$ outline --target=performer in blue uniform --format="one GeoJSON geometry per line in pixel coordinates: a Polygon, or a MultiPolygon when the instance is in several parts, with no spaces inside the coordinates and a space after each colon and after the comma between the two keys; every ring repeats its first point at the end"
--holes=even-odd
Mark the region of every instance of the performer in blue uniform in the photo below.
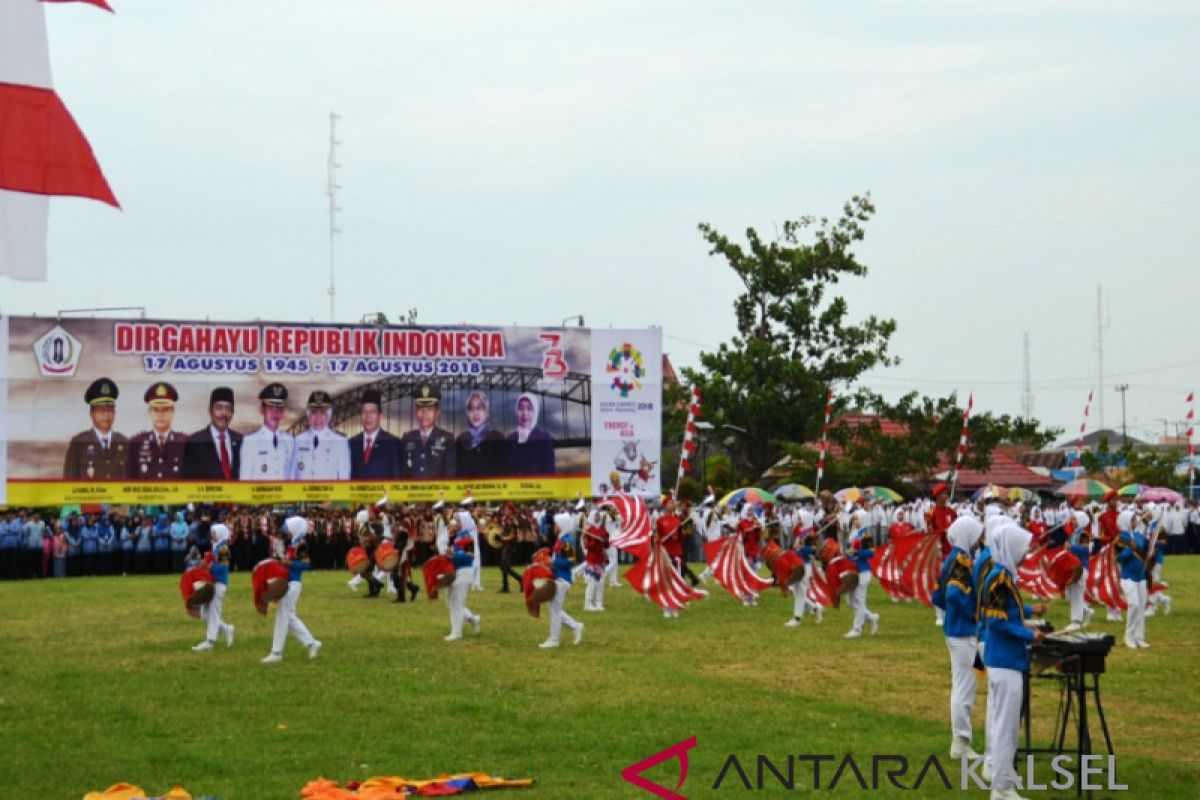
{"type": "Polygon", "coordinates": [[[1118,515],[1119,535],[1117,545],[1117,558],[1120,568],[1120,580],[1122,592],[1128,606],[1126,616],[1125,645],[1131,649],[1150,648],[1145,639],[1145,614],[1148,595],[1146,580],[1147,542],[1145,537],[1137,528],[1133,512],[1127,510],[1118,515]]]}
{"type": "Polygon", "coordinates": [[[942,565],[933,598],[934,604],[945,612],[943,628],[950,656],[952,682],[950,698],[950,715],[952,730],[951,759],[974,759],[979,756],[973,749],[971,715],[975,698],[976,682],[974,666],[978,651],[977,632],[977,603],[975,586],[972,576],[972,552],[982,535],[982,523],[974,517],[960,516],[948,528],[947,537],[952,549],[942,565]]]}
{"type": "Polygon", "coordinates": [[[564,611],[564,603],[572,585],[576,542],[575,536],[576,526],[575,517],[569,513],[560,513],[553,518],[560,533],[553,549],[553,558],[551,566],[555,578],[556,592],[550,607],[549,638],[539,646],[543,649],[557,648],[560,644],[561,629],[564,624],[574,635],[573,643],[577,645],[582,641],[584,626],[564,611]]]}
{"type": "Polygon", "coordinates": [[[311,566],[306,539],[309,526],[307,520],[297,515],[284,520],[284,529],[291,542],[283,562],[289,570],[288,590],[278,603],[271,653],[262,659],[263,664],[282,662],[287,633],[291,632],[308,651],[309,658],[315,660],[323,643],[313,637],[308,628],[297,615],[296,610],[302,587],[303,573],[311,566]]]}
{"type": "MultiPolygon", "coordinates": [[[[466,605],[466,598],[474,577],[475,550],[473,537],[470,532],[459,531],[454,539],[449,555],[455,567],[455,578],[447,593],[447,599],[450,615],[451,631],[444,641],[455,641],[462,638],[462,629],[465,622],[471,624],[473,631],[478,635],[480,628],[481,616],[473,613],[466,605]]],[[[458,522],[452,524],[457,528],[458,522]]]]}
{"type": "Polygon", "coordinates": [[[1025,626],[1026,616],[1034,611],[1023,603],[1017,584],[1017,570],[1032,540],[1032,533],[1010,522],[998,528],[991,536],[991,553],[995,563],[984,580],[982,613],[986,620],[984,658],[988,678],[987,745],[991,774],[991,800],[1022,800],[1016,789],[1018,781],[1013,762],[1018,742],[1024,674],[1029,668],[1028,645],[1043,638],[1044,632],[1025,626]]]}
{"type": "Polygon", "coordinates": [[[874,557],[873,542],[871,535],[860,530],[852,543],[851,555],[855,562],[858,574],[858,581],[855,588],[849,597],[849,604],[854,612],[853,628],[845,634],[844,638],[861,638],[864,623],[869,622],[871,635],[878,631],[879,615],[869,610],[866,604],[868,587],[871,581],[871,572],[870,559],[874,557]]]}
{"type": "Polygon", "coordinates": [[[201,617],[206,623],[206,639],[191,649],[197,652],[212,650],[218,637],[224,635],[228,647],[232,647],[235,631],[235,626],[225,623],[221,617],[223,601],[227,591],[231,553],[230,545],[231,533],[226,525],[218,523],[211,526],[210,533],[212,540],[212,561],[209,568],[215,580],[213,599],[201,608],[201,617]]]}

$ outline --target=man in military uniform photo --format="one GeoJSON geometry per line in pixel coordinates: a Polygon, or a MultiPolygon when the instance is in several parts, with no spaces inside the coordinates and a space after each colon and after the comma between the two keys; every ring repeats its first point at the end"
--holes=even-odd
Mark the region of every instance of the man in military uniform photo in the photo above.
{"type": "Polygon", "coordinates": [[[280,429],[288,395],[286,387],[279,383],[271,383],[260,392],[259,397],[263,423],[262,427],[244,437],[240,476],[242,480],[276,481],[290,479],[295,443],[292,435],[280,429]]]}
{"type": "Polygon", "coordinates": [[[401,439],[405,476],[410,479],[446,478],[455,476],[455,442],[452,433],[436,426],[440,415],[440,392],[436,385],[426,383],[419,386],[414,394],[414,413],[418,428],[406,433],[401,439]]]}
{"type": "Polygon", "coordinates": [[[187,438],[185,434],[171,429],[173,422],[178,393],[170,383],[160,381],[149,387],[144,395],[144,401],[148,404],[151,429],[136,435],[130,440],[129,447],[127,474],[130,480],[147,481],[173,480],[181,478],[187,438]]]}
{"type": "Polygon", "coordinates": [[[92,427],[76,435],[70,440],[64,463],[63,480],[123,480],[126,476],[128,444],[127,437],[113,430],[115,419],[115,403],[119,393],[117,385],[110,378],[102,377],[90,384],[84,395],[85,402],[89,405],[92,427]]]}
{"type": "Polygon", "coordinates": [[[186,440],[183,471],[183,478],[195,480],[230,481],[238,479],[241,462],[242,434],[229,430],[235,409],[233,390],[228,387],[216,387],[210,394],[209,411],[210,425],[191,434],[186,440]]]}
{"type": "Polygon", "coordinates": [[[307,416],[310,429],[295,436],[294,464],[291,477],[296,480],[349,480],[351,476],[350,448],[345,435],[328,428],[333,402],[328,392],[318,390],[311,393],[307,402],[307,416]]]}
{"type": "Polygon", "coordinates": [[[378,390],[370,389],[363,392],[360,402],[360,419],[363,431],[349,439],[352,480],[384,480],[401,478],[404,474],[400,440],[393,434],[381,428],[382,396],[378,390]]]}

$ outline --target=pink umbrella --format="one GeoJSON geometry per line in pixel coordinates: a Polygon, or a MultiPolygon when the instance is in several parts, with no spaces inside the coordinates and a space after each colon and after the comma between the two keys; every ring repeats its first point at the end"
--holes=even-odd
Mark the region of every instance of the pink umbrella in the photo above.
{"type": "Polygon", "coordinates": [[[1149,487],[1140,492],[1137,497],[1140,500],[1145,500],[1151,502],[1170,503],[1168,504],[1182,503],[1183,499],[1182,495],[1175,491],[1164,487],[1149,487]]]}

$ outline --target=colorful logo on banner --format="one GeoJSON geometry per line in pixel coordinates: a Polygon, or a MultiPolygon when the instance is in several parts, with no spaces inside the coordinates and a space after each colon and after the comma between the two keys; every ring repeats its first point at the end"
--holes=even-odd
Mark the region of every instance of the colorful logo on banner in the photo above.
{"type": "Polygon", "coordinates": [[[40,374],[44,377],[70,377],[74,375],[78,366],[82,350],[82,343],[59,325],[56,326],[37,339],[32,346],[38,363],[40,374]]]}
{"type": "Polygon", "coordinates": [[[620,393],[622,398],[627,398],[632,391],[642,388],[643,381],[646,377],[646,369],[643,357],[639,350],[630,343],[626,342],[610,351],[605,369],[612,376],[611,387],[620,393]]]}

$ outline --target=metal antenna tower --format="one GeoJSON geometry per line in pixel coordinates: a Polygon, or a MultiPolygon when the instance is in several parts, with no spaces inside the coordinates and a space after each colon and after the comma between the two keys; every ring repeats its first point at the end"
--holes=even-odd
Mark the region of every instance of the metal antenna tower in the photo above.
{"type": "Polygon", "coordinates": [[[330,240],[329,259],[329,313],[331,322],[335,321],[335,236],[341,232],[338,226],[338,214],[341,210],[337,203],[337,190],[341,188],[337,181],[337,170],[342,165],[337,161],[336,150],[340,143],[336,137],[336,125],[341,116],[331,111],[329,115],[329,148],[327,162],[327,195],[329,199],[329,236],[330,240]]]}
{"type": "Polygon", "coordinates": [[[1030,343],[1029,332],[1024,332],[1024,341],[1023,380],[1022,415],[1027,420],[1031,420],[1033,416],[1034,403],[1032,391],[1030,347],[1030,343]]]}
{"type": "Polygon", "coordinates": [[[1098,356],[1098,389],[1097,396],[1099,400],[1098,413],[1099,431],[1105,430],[1104,404],[1104,370],[1103,337],[1103,331],[1111,326],[1111,314],[1108,321],[1105,321],[1102,312],[1101,301],[1102,287],[1098,284],[1097,291],[1097,333],[1096,348],[1098,356]]]}

